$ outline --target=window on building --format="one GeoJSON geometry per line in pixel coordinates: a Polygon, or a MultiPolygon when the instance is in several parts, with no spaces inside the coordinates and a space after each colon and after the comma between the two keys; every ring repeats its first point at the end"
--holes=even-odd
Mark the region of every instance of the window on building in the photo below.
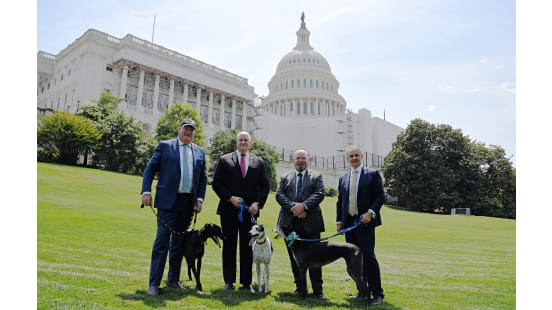
{"type": "Polygon", "coordinates": [[[316,88],[319,88],[318,81],[317,79],[316,82],[316,88]]]}
{"type": "Polygon", "coordinates": [[[301,107],[299,102],[297,102],[296,105],[296,110],[297,114],[300,114],[300,111],[301,107]]]}
{"type": "Polygon", "coordinates": [[[311,78],[310,83],[310,88],[314,87],[313,86],[313,82],[311,78]]]}
{"type": "Polygon", "coordinates": [[[285,89],[289,88],[288,87],[288,81],[285,81],[285,89]]]}
{"type": "Polygon", "coordinates": [[[306,88],[306,79],[304,79],[303,82],[303,88],[306,88]]]}
{"type": "Polygon", "coordinates": [[[291,88],[294,88],[294,80],[291,80],[291,88]]]}
{"type": "Polygon", "coordinates": [[[106,69],[106,71],[112,72],[113,70],[113,66],[111,64],[107,64],[106,69]]]}
{"type": "Polygon", "coordinates": [[[314,106],[313,102],[310,102],[310,114],[313,115],[314,115],[314,106]]]}
{"type": "Polygon", "coordinates": [[[300,88],[300,80],[297,80],[297,88],[300,88]]]}
{"type": "Polygon", "coordinates": [[[63,81],[64,77],[64,75],[62,73],[60,80],[63,81]]]}
{"type": "Polygon", "coordinates": [[[48,83],[47,88],[48,89],[50,89],[50,83],[48,83]]]}
{"type": "Polygon", "coordinates": [[[68,73],[68,77],[70,77],[71,73],[71,69],[69,69],[67,75],[68,73]]]}
{"type": "Polygon", "coordinates": [[[41,88],[41,93],[45,92],[44,91],[44,87],[41,88]]]}
{"type": "Polygon", "coordinates": [[[308,114],[308,107],[307,102],[303,102],[303,114],[308,114]]]}

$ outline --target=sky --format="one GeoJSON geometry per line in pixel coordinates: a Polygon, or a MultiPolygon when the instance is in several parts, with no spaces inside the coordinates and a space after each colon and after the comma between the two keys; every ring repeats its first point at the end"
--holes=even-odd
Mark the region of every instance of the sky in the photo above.
{"type": "Polygon", "coordinates": [[[245,77],[258,95],[268,95],[267,83],[274,74],[278,61],[296,45],[296,32],[300,26],[300,14],[304,11],[307,28],[311,31],[310,40],[312,46],[325,57],[340,84],[339,92],[347,102],[347,107],[355,112],[362,107],[370,110],[374,116],[385,119],[404,128],[415,118],[459,128],[473,140],[504,147],[507,155],[515,164],[515,83],[515,2],[511,0],[485,1],[402,0],[394,1],[176,1],[103,1],[78,1],[44,0],[37,3],[37,27],[38,49],[55,55],[92,27],[120,38],[130,34],[151,41],[155,14],[154,43],[245,77]]]}

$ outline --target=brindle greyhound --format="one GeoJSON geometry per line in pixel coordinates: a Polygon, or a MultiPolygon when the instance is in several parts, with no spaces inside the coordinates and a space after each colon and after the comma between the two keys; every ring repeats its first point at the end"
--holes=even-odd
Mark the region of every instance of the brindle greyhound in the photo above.
{"type": "MultiPolygon", "coordinates": [[[[301,294],[304,299],[307,295],[306,284],[306,272],[308,268],[317,268],[328,264],[340,258],[344,258],[347,266],[347,272],[355,282],[358,290],[357,298],[369,298],[369,291],[365,281],[362,275],[362,255],[359,248],[353,244],[341,242],[306,242],[297,240],[292,243],[291,248],[292,253],[299,270],[301,285],[301,294]]],[[[289,241],[280,227],[277,227],[272,230],[277,233],[275,239],[282,237],[287,241],[289,241]]]]}

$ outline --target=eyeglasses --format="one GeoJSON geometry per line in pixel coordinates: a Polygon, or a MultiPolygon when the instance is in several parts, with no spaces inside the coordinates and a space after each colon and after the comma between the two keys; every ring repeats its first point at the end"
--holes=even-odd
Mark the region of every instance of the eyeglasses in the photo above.
{"type": "Polygon", "coordinates": [[[358,154],[351,154],[347,157],[351,158],[355,157],[359,157],[362,155],[358,154]]]}

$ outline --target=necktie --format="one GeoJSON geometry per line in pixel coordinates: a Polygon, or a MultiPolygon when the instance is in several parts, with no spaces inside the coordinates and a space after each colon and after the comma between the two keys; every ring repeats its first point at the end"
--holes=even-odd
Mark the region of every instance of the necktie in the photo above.
{"type": "Polygon", "coordinates": [[[243,179],[244,177],[245,179],[246,171],[245,159],[246,155],[245,154],[241,154],[240,164],[240,168],[243,179]]]}
{"type": "Polygon", "coordinates": [[[349,198],[349,215],[353,216],[358,213],[357,212],[357,188],[358,172],[357,170],[353,170],[351,179],[350,183],[349,198]]]}
{"type": "Polygon", "coordinates": [[[297,176],[297,190],[296,197],[298,201],[301,201],[302,199],[302,187],[303,183],[302,180],[302,175],[300,172],[297,176]]]}
{"type": "Polygon", "coordinates": [[[184,192],[189,193],[191,189],[190,174],[189,168],[188,151],[188,145],[184,144],[181,150],[182,166],[183,171],[182,176],[181,182],[182,188],[180,189],[184,192]]]}

